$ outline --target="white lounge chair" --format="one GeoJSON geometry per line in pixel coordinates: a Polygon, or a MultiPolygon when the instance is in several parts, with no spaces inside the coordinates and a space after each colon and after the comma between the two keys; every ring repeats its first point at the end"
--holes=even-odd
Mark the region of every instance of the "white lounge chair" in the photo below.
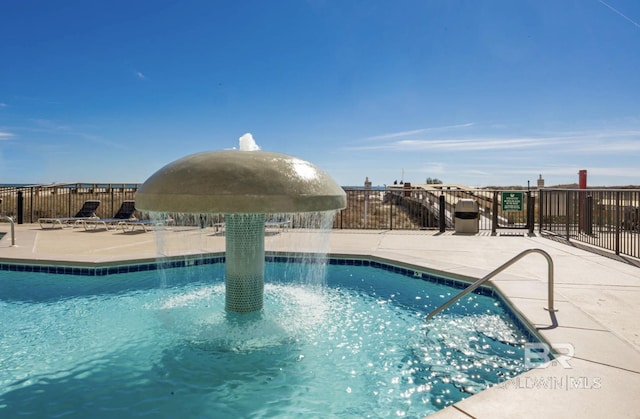
{"type": "Polygon", "coordinates": [[[86,200],[82,207],[74,217],[61,217],[39,218],[38,221],[43,230],[47,226],[52,229],[58,226],[62,228],[65,226],[75,226],[86,220],[98,218],[94,213],[100,204],[100,200],[86,200]]]}
{"type": "Polygon", "coordinates": [[[110,226],[116,228],[119,223],[135,220],[134,216],[135,208],[135,201],[131,200],[127,200],[122,202],[121,206],[116,214],[111,218],[106,218],[104,219],[98,218],[82,220],[85,230],[95,230],[102,226],[105,230],[109,230],[110,226]]]}

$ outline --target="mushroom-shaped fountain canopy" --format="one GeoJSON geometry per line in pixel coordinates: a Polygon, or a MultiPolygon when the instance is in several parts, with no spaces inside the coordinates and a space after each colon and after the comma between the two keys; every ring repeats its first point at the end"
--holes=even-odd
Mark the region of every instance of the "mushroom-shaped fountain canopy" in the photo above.
{"type": "Polygon", "coordinates": [[[311,163],[288,155],[263,151],[226,150],[203,152],[184,157],[166,165],[146,180],[136,193],[136,208],[145,211],[192,213],[284,213],[313,212],[340,209],[346,207],[346,195],[343,189],[325,172],[311,163]]]}

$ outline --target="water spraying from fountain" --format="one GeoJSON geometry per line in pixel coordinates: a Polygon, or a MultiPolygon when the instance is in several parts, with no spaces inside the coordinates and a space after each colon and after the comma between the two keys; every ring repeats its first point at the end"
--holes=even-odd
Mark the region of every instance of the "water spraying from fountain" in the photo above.
{"type": "Polygon", "coordinates": [[[240,150],[243,151],[255,151],[260,150],[260,148],[255,141],[251,133],[247,133],[242,136],[239,139],[240,150]]]}
{"type": "Polygon", "coordinates": [[[264,235],[266,214],[291,214],[337,210],[346,207],[346,196],[342,188],[331,179],[328,174],[309,162],[283,154],[262,151],[249,132],[239,139],[240,150],[231,150],[204,152],[184,157],[169,164],[157,171],[141,186],[136,195],[136,208],[143,211],[172,212],[202,215],[215,214],[225,214],[225,267],[225,307],[227,311],[242,313],[256,312],[262,309],[264,295],[264,235]]]}

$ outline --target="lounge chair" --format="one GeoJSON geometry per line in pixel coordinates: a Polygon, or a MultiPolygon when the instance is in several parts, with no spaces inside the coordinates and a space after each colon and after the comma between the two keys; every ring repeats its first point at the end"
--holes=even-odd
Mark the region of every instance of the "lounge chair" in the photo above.
{"type": "Polygon", "coordinates": [[[265,229],[275,229],[274,233],[276,234],[280,232],[285,231],[287,230],[291,223],[289,220],[279,219],[281,220],[270,220],[265,222],[265,229]]]}
{"type": "Polygon", "coordinates": [[[145,219],[141,220],[134,218],[117,223],[117,225],[121,227],[124,232],[130,231],[134,231],[138,227],[145,232],[149,231],[152,227],[164,227],[174,225],[174,220],[170,217],[168,217],[163,220],[155,220],[145,219]]]}
{"type": "Polygon", "coordinates": [[[86,219],[82,221],[85,230],[95,230],[102,226],[107,230],[111,227],[117,228],[119,224],[134,220],[135,205],[135,201],[131,200],[123,201],[117,213],[111,218],[104,218],[86,219]]]}
{"type": "Polygon", "coordinates": [[[151,220],[125,220],[127,221],[122,221],[117,224],[122,228],[123,232],[130,231],[134,231],[136,227],[140,227],[146,233],[150,227],[156,225],[163,225],[160,223],[155,223],[151,220]]]}
{"type": "Polygon", "coordinates": [[[96,218],[95,212],[100,204],[100,200],[86,200],[82,207],[74,217],[61,217],[39,218],[38,221],[42,230],[47,225],[52,229],[59,225],[61,229],[65,226],[74,226],[85,220],[96,218]]]}

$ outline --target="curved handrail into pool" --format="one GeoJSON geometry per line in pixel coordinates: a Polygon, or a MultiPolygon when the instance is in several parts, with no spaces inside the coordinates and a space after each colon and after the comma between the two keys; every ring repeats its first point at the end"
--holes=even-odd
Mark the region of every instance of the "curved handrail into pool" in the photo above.
{"type": "Polygon", "coordinates": [[[11,239],[12,243],[11,246],[16,246],[15,241],[15,233],[14,222],[12,218],[7,216],[0,216],[0,220],[4,220],[10,222],[11,226],[11,239]]]}
{"type": "Polygon", "coordinates": [[[528,249],[518,254],[490,273],[472,284],[441,306],[438,307],[432,311],[425,317],[425,321],[429,320],[433,317],[453,304],[461,298],[474,290],[498,274],[503,271],[528,254],[533,253],[538,253],[543,255],[546,259],[548,263],[548,306],[544,309],[554,313],[558,310],[554,308],[554,271],[552,258],[546,251],[536,248],[532,249],[528,249]]]}

